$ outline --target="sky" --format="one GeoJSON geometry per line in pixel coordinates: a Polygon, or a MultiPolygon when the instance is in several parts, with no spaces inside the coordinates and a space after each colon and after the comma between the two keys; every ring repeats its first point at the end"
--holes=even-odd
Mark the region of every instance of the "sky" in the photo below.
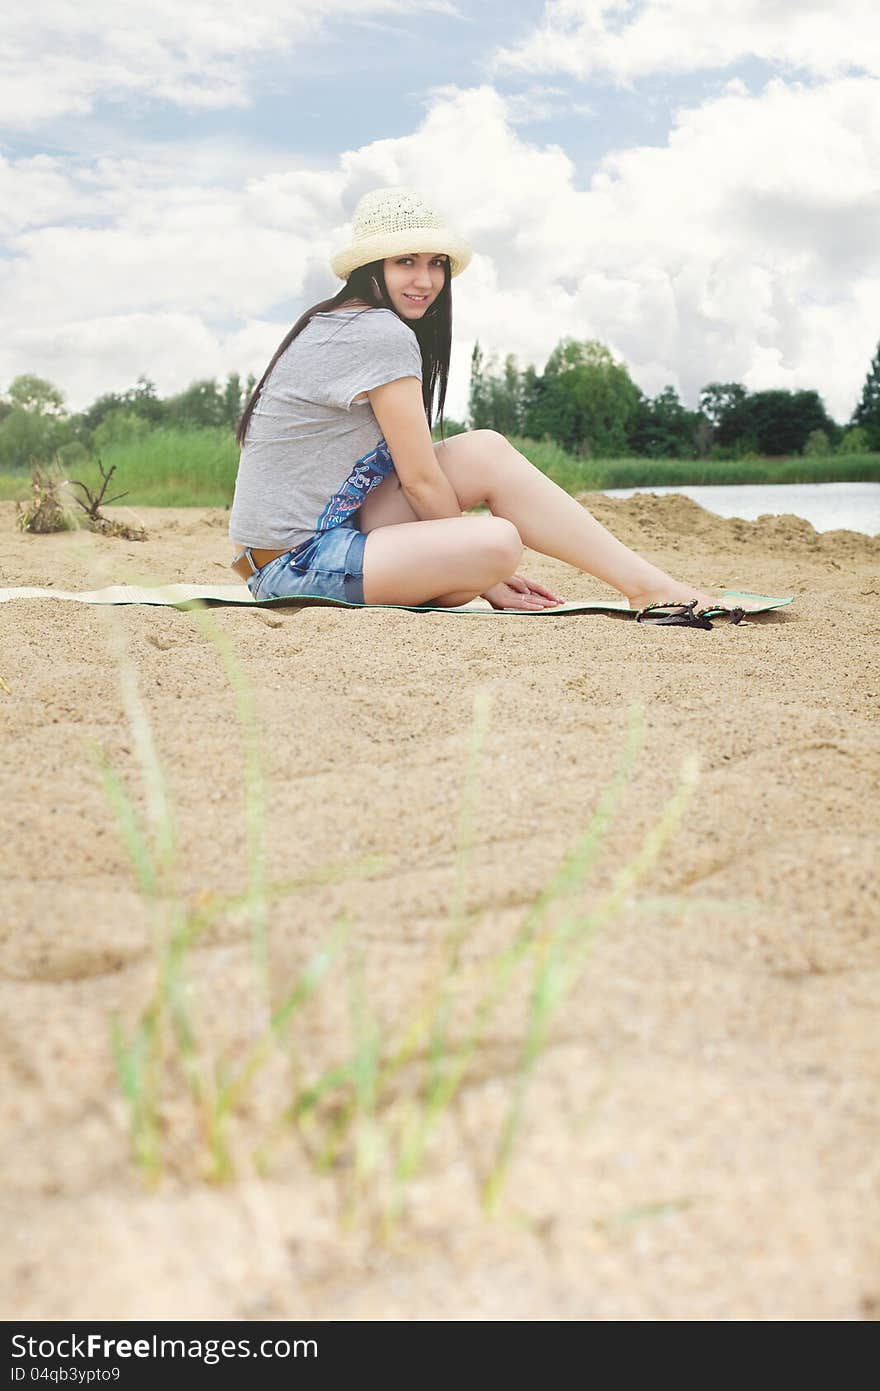
{"type": "Polygon", "coordinates": [[[739,381],[750,389],[816,389],[840,424],[849,420],[880,337],[880,9],[873,0],[496,0],[467,4],[442,0],[153,0],[145,6],[111,0],[39,0],[32,7],[10,6],[0,22],[0,393],[22,372],[44,376],[61,389],[71,411],[147,376],[164,397],[200,379],[261,373],[283,335],[306,308],[340,288],[328,260],[350,241],[352,212],[364,192],[389,185],[417,189],[474,249],[470,266],[453,281],[454,333],[446,416],[465,419],[472,345],[540,371],[561,338],[600,339],[649,396],[671,384],[692,409],[708,381],[739,381]]]}

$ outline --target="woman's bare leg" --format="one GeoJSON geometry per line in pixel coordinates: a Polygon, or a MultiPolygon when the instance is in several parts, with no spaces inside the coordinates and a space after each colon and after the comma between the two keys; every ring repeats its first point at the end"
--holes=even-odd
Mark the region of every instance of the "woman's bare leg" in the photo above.
{"type": "MultiPolygon", "coordinates": [[[[500,433],[490,430],[470,432],[474,447],[474,463],[480,470],[486,503],[494,515],[513,521],[525,546],[568,563],[603,580],[624,594],[633,608],[661,601],[688,602],[695,598],[701,607],[721,607],[716,596],[677,580],[624,545],[607,530],[582,505],[540,471],[500,433]]],[[[442,447],[437,456],[442,460],[442,447]]]]}
{"type": "Polygon", "coordinates": [[[436,604],[447,608],[460,606],[514,573],[524,549],[514,526],[503,518],[466,516],[424,521],[418,519],[369,528],[364,553],[364,599],[367,604],[436,604]],[[452,585],[465,586],[460,590],[453,590],[452,585]]]}
{"type": "MultiPolygon", "coordinates": [[[[358,528],[370,538],[364,552],[364,595],[367,603],[429,603],[439,607],[459,607],[478,598],[481,592],[513,574],[522,557],[522,544],[514,528],[502,519],[465,517],[436,522],[421,522],[404,493],[394,472],[369,494],[357,513],[358,528]]],[[[484,489],[479,477],[472,474],[460,447],[443,455],[442,462],[464,513],[484,500],[484,489]]]]}
{"type": "MultiPolygon", "coordinates": [[[[717,596],[678,581],[622,544],[578,502],[538,470],[496,430],[477,430],[461,433],[434,445],[435,455],[465,512],[485,502],[496,517],[512,521],[523,543],[536,551],[562,560],[605,581],[624,594],[634,608],[665,600],[688,602],[695,597],[701,606],[723,607],[717,596]]],[[[391,530],[405,521],[421,527],[437,525],[418,520],[393,474],[369,494],[359,510],[358,525],[365,534],[380,528],[390,534],[380,549],[398,548],[400,538],[391,530]]],[[[451,608],[470,601],[475,595],[462,587],[468,580],[451,554],[447,555],[456,588],[431,601],[451,608]]],[[[408,544],[405,565],[418,565],[423,551],[408,544]]],[[[401,600],[396,602],[428,602],[427,597],[421,600],[401,600]]],[[[511,571],[495,578],[509,578],[511,571]]],[[[388,568],[385,555],[381,569],[388,568]]]]}

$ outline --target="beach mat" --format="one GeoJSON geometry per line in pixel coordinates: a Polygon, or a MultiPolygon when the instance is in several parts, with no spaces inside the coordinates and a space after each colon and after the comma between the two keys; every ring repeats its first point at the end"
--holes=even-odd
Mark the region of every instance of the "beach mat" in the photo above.
{"type": "MultiPolygon", "coordinates": [[[[496,617],[560,616],[571,613],[612,612],[633,615],[638,611],[629,607],[625,599],[572,601],[544,610],[493,609],[487,600],[477,600],[454,609],[434,605],[356,604],[341,600],[303,595],[287,598],[255,600],[245,584],[205,585],[173,584],[154,587],[115,585],[98,590],[78,592],[36,587],[0,588],[0,603],[18,598],[38,598],[71,601],[99,605],[162,605],[184,609],[212,605],[234,605],[265,608],[272,606],[296,607],[321,606],[344,608],[396,609],[414,612],[435,612],[450,615],[478,615],[496,617]]],[[[791,603],[794,596],[773,597],[728,590],[721,596],[727,600],[745,599],[760,601],[760,608],[753,609],[747,614],[769,611],[791,603]]],[[[711,609],[708,614],[723,614],[723,610],[711,609]]]]}

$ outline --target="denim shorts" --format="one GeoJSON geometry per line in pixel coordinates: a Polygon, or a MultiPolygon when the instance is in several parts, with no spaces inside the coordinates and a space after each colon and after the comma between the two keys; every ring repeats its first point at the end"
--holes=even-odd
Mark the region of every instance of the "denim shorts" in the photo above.
{"type": "Polygon", "coordinates": [[[336,599],[355,604],[364,604],[363,573],[363,556],[368,534],[360,532],[353,521],[339,524],[314,536],[299,546],[275,558],[247,579],[248,587],[255,601],[302,596],[336,599]]]}

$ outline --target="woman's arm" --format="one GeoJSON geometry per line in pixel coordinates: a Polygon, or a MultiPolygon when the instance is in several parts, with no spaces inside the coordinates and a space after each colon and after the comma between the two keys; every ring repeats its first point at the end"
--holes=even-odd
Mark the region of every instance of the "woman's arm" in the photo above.
{"type": "Polygon", "coordinates": [[[459,517],[463,515],[457,496],[447,477],[437,464],[438,472],[436,477],[418,489],[401,485],[402,490],[407,500],[420,520],[432,520],[446,518],[459,517]]]}
{"type": "Polygon", "coordinates": [[[390,452],[404,495],[421,521],[461,516],[462,512],[455,491],[436,459],[422,399],[421,385],[417,377],[412,376],[400,378],[368,391],[370,402],[390,452]]]}

